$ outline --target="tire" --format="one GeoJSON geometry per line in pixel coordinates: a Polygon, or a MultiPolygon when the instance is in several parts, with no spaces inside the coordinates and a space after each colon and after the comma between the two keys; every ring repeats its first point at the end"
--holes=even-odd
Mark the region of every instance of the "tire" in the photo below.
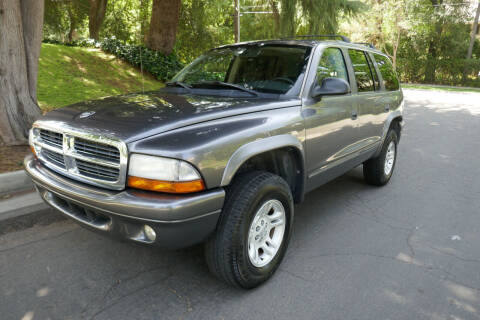
{"type": "Polygon", "coordinates": [[[394,171],[395,166],[397,157],[397,153],[398,139],[397,135],[395,131],[391,129],[388,133],[383,145],[380,153],[377,157],[367,160],[363,165],[363,172],[365,181],[369,184],[378,186],[382,186],[388,183],[394,171]],[[391,169],[387,172],[387,155],[391,160],[391,152],[388,151],[393,148],[393,159],[388,167],[391,169]]]}
{"type": "Polygon", "coordinates": [[[261,284],[270,278],[276,270],[284,257],[287,248],[291,233],[294,214],[293,199],[289,186],[281,177],[267,172],[255,171],[241,175],[226,189],[226,199],[216,232],[208,239],[205,245],[205,254],[208,267],[215,276],[231,285],[247,289],[253,288],[261,284]],[[284,210],[283,235],[281,226],[271,227],[275,223],[280,224],[279,220],[270,220],[260,212],[267,212],[272,217],[281,215],[281,206],[284,210]],[[274,250],[270,245],[275,239],[278,243],[276,253],[267,255],[267,251],[274,250]],[[255,246],[265,238],[265,251],[255,246]],[[263,227],[263,218],[267,221],[263,227]],[[273,232],[267,228],[274,228],[273,232]],[[268,263],[260,265],[270,259],[268,263]],[[260,229],[258,233],[256,226],[260,229]],[[264,260],[259,259],[263,256],[264,260]]]}

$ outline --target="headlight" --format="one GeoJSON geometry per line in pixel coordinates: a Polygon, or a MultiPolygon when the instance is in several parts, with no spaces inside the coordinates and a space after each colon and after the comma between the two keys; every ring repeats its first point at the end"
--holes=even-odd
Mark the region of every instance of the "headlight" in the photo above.
{"type": "Polygon", "coordinates": [[[35,157],[37,156],[36,149],[35,151],[34,138],[34,130],[32,127],[29,131],[29,142],[30,148],[35,157]]]}
{"type": "Polygon", "coordinates": [[[188,163],[184,161],[174,159],[138,154],[131,154],[130,159],[128,177],[128,186],[135,188],[154,191],[174,193],[188,193],[200,191],[205,189],[203,181],[200,175],[194,167],[188,163]]]}

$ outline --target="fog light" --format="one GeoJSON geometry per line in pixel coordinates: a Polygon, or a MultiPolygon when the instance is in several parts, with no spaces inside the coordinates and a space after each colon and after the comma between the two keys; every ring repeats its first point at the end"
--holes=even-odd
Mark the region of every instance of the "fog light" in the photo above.
{"type": "Polygon", "coordinates": [[[153,242],[156,238],[156,234],[154,230],[150,226],[146,225],[144,225],[144,231],[145,237],[149,240],[153,242]]]}

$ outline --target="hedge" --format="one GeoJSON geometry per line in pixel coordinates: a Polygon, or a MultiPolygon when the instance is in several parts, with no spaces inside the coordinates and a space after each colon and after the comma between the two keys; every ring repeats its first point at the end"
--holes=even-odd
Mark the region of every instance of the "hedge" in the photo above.
{"type": "Polygon", "coordinates": [[[100,46],[103,51],[110,53],[124,60],[137,67],[142,66],[143,70],[148,72],[154,76],[159,80],[164,81],[171,79],[183,66],[183,65],[174,54],[166,55],[163,54],[140,45],[131,45],[122,43],[121,41],[113,38],[101,40],[100,46]]]}
{"type": "Polygon", "coordinates": [[[144,46],[126,44],[115,38],[107,38],[99,42],[96,42],[92,39],[81,39],[66,43],[55,39],[47,38],[43,40],[44,43],[59,44],[68,46],[89,47],[99,47],[105,52],[110,53],[127,62],[139,68],[142,66],[143,70],[151,74],[159,80],[166,81],[172,78],[179,70],[183,68],[183,65],[173,53],[169,55],[165,55],[157,51],[152,50],[144,46]]]}

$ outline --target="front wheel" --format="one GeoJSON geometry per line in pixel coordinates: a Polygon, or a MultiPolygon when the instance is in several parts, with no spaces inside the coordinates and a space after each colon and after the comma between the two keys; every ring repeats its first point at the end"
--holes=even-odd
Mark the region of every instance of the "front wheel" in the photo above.
{"type": "Polygon", "coordinates": [[[225,203],[216,232],[206,243],[205,250],[207,263],[211,272],[219,278],[232,285],[244,288],[254,288],[269,279],[278,267],[282,260],[287,248],[291,232],[293,219],[293,200],[289,186],[282,178],[271,173],[258,171],[244,174],[236,179],[228,189],[225,203]]]}
{"type": "Polygon", "coordinates": [[[363,169],[364,177],[367,183],[374,185],[381,186],[386,184],[390,179],[393,173],[396,162],[397,152],[398,138],[396,133],[394,130],[390,130],[388,133],[383,145],[380,153],[377,157],[367,160],[363,165],[363,169]]]}

